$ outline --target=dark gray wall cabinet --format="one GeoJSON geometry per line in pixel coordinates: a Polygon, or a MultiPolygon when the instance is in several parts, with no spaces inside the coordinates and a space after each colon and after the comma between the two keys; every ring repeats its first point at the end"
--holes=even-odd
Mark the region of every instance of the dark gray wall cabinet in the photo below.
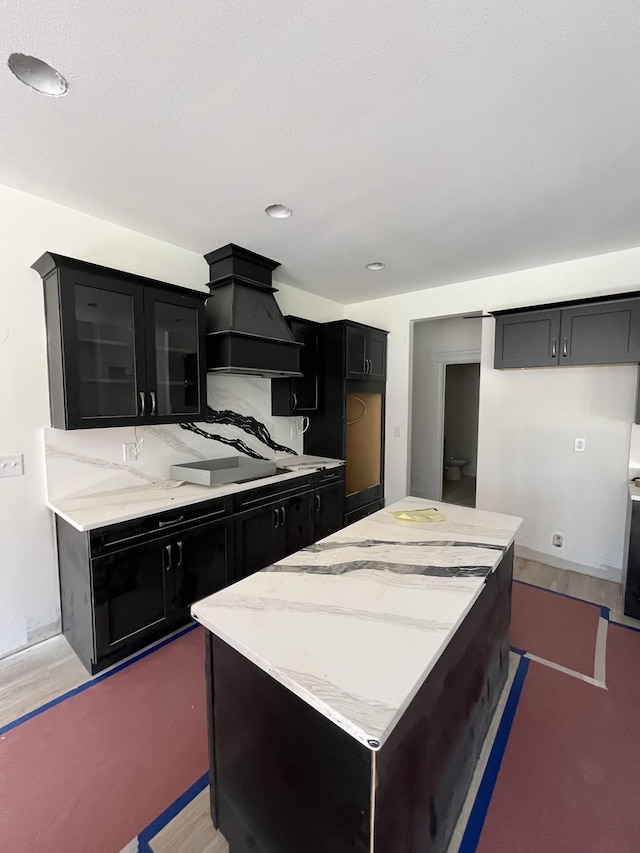
{"type": "Polygon", "coordinates": [[[495,358],[493,365],[497,368],[539,367],[627,363],[640,361],[640,298],[588,302],[553,308],[547,307],[528,311],[496,312],[495,358]]]}
{"type": "Polygon", "coordinates": [[[69,429],[166,423],[203,419],[206,415],[205,328],[205,294],[53,254],[47,253],[32,265],[43,277],[47,331],[49,381],[52,426],[69,429]]]}
{"type": "Polygon", "coordinates": [[[271,384],[272,416],[284,416],[310,415],[318,411],[321,406],[319,372],[321,357],[321,324],[291,316],[285,317],[295,340],[303,345],[300,354],[300,369],[302,377],[286,379],[272,379],[271,384]]]}

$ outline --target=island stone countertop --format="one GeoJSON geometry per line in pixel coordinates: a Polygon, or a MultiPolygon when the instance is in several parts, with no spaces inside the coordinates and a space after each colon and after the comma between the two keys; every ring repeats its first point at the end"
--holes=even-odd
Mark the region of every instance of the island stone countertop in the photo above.
{"type": "Polygon", "coordinates": [[[523,521],[515,517],[408,497],[193,605],[191,614],[198,622],[372,751],[380,748],[482,590],[486,577],[497,567],[523,521]],[[421,523],[397,520],[389,511],[431,508],[437,508],[446,518],[443,522],[421,523]]]}
{"type": "Polygon", "coordinates": [[[298,477],[303,473],[310,472],[343,464],[341,460],[334,460],[322,457],[300,456],[285,456],[274,459],[279,468],[289,472],[240,483],[228,483],[217,486],[205,486],[173,480],[161,480],[105,491],[99,490],[75,494],[55,499],[48,499],[47,506],[78,530],[85,531],[138,518],[147,515],[214,499],[223,496],[298,477]]]}

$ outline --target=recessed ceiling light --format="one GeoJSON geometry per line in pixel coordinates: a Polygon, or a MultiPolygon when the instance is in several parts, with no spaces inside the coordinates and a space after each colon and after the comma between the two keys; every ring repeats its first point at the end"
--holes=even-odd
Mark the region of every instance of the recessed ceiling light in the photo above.
{"type": "Polygon", "coordinates": [[[271,204],[265,208],[265,213],[272,218],[277,219],[285,219],[292,216],[292,209],[282,204],[271,204]]]}
{"type": "Polygon", "coordinates": [[[56,97],[64,96],[68,90],[68,84],[66,80],[60,73],[43,61],[38,58],[13,52],[8,59],[8,65],[13,74],[26,85],[43,94],[56,97]]]}
{"type": "Polygon", "coordinates": [[[380,270],[384,268],[385,264],[381,262],[373,262],[366,265],[366,269],[371,270],[380,270]]]}

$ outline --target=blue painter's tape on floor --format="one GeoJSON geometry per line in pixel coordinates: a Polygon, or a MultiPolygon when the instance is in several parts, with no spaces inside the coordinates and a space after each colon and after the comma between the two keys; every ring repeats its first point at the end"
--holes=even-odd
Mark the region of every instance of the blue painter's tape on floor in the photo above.
{"type": "Polygon", "coordinates": [[[521,657],[510,691],[496,735],[467,824],[459,849],[459,853],[475,853],[494,789],[519,701],[521,695],[529,665],[529,659],[521,657]]]}
{"type": "Polygon", "coordinates": [[[0,736],[14,728],[68,699],[73,697],[98,684],[130,666],[138,661],[188,633],[198,627],[198,623],[188,626],[184,629],[140,652],[124,662],[59,696],[0,728],[0,736]]]}
{"type": "Polygon", "coordinates": [[[185,808],[201,791],[205,789],[209,782],[209,777],[207,772],[179,797],[159,816],[140,833],[138,837],[138,849],[139,853],[153,853],[150,843],[153,838],[185,808]]]}

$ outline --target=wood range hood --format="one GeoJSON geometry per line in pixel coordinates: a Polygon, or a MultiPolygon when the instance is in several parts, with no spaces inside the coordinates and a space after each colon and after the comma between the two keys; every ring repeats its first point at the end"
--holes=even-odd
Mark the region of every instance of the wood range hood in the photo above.
{"type": "Polygon", "coordinates": [[[232,243],[204,255],[210,270],[209,287],[212,293],[207,302],[207,373],[240,374],[268,377],[300,377],[300,351],[302,344],[296,342],[274,298],[277,291],[272,285],[272,272],[280,264],[232,243]]]}

